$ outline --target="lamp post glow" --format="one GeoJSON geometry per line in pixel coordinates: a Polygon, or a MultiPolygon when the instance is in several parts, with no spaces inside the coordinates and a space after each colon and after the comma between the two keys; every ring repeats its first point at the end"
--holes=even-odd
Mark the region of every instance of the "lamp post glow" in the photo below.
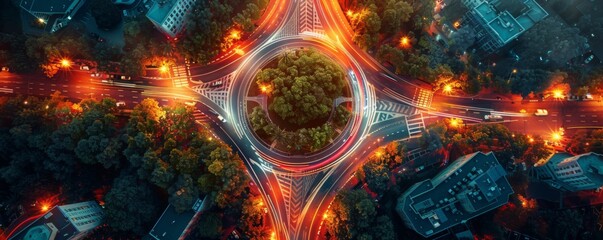
{"type": "Polygon", "coordinates": [[[69,68],[71,65],[71,61],[67,59],[62,59],[60,62],[61,67],[65,68],[69,68]]]}
{"type": "Polygon", "coordinates": [[[451,85],[449,84],[448,84],[444,86],[443,91],[444,93],[449,94],[453,91],[451,90],[453,90],[451,85]]]}
{"type": "Polygon", "coordinates": [[[164,65],[162,65],[159,70],[160,70],[161,73],[167,73],[169,69],[168,66],[164,65]]]}
{"type": "Polygon", "coordinates": [[[410,39],[407,37],[405,36],[401,38],[400,41],[400,45],[405,48],[410,47],[410,39]]]}

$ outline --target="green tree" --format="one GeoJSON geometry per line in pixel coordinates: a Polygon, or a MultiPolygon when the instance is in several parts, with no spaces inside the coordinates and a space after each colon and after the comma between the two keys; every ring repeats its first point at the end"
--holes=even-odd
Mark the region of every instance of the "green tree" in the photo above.
{"type": "Polygon", "coordinates": [[[393,232],[393,225],[387,216],[378,216],[375,203],[364,190],[343,190],[338,192],[327,216],[326,221],[327,232],[337,239],[394,239],[393,232]],[[381,234],[389,232],[389,234],[381,235],[381,234]]]}
{"type": "Polygon", "coordinates": [[[111,228],[121,231],[130,231],[141,235],[147,231],[150,224],[155,221],[158,211],[158,207],[149,185],[143,182],[138,181],[135,176],[124,176],[116,179],[111,190],[105,195],[106,209],[106,214],[107,222],[111,228]]]}

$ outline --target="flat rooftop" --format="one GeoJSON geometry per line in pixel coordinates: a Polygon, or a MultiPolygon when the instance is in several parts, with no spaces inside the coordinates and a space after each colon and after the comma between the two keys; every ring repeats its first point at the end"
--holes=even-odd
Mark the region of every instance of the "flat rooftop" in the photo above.
{"type": "Polygon", "coordinates": [[[63,216],[61,210],[57,207],[55,207],[44,215],[36,220],[18,233],[10,238],[8,240],[67,240],[69,239],[79,232],[70,222],[68,219],[63,216]]]}
{"type": "Polygon", "coordinates": [[[162,4],[155,2],[147,13],[146,16],[150,19],[156,22],[161,23],[163,22],[171,11],[172,9],[178,1],[179,0],[169,0],[162,4]]]}
{"type": "Polygon", "coordinates": [[[81,1],[79,0],[22,0],[20,4],[21,7],[26,10],[33,13],[41,13],[58,14],[65,13],[73,2],[81,1]]]}
{"type": "Polygon", "coordinates": [[[196,214],[192,209],[186,211],[182,213],[178,213],[173,205],[169,204],[153,228],[149,233],[154,239],[165,240],[179,239],[180,237],[185,231],[187,227],[196,214]]]}
{"type": "Polygon", "coordinates": [[[399,200],[398,212],[421,235],[428,237],[507,203],[509,195],[514,192],[505,177],[506,173],[492,153],[485,154],[478,152],[458,159],[434,178],[413,185],[399,200]]]}
{"type": "Polygon", "coordinates": [[[506,43],[515,38],[520,34],[525,31],[525,30],[519,22],[507,12],[503,12],[497,17],[488,24],[494,31],[498,36],[500,40],[504,43],[506,43]]]}
{"type": "Polygon", "coordinates": [[[473,9],[474,13],[482,19],[490,30],[494,33],[499,40],[505,44],[514,39],[527,30],[546,17],[548,14],[538,3],[533,0],[510,1],[508,2],[504,1],[491,1],[493,2],[484,1],[473,9]],[[497,8],[494,4],[498,6],[497,8]]]}

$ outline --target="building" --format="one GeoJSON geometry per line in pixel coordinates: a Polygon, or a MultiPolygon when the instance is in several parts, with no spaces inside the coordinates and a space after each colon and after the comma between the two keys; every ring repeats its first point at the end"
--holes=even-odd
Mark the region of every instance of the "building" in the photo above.
{"type": "Polygon", "coordinates": [[[433,178],[419,182],[410,187],[398,200],[396,210],[407,226],[426,238],[434,235],[459,224],[464,223],[470,219],[506,204],[513,190],[505,177],[506,173],[492,152],[486,154],[479,152],[462,157],[451,163],[448,167],[433,178]]]}
{"type": "Polygon", "coordinates": [[[603,186],[603,154],[589,153],[574,156],[568,153],[555,153],[548,159],[537,163],[531,173],[532,177],[546,183],[554,188],[566,191],[571,191],[592,190],[603,186]]]}
{"type": "Polygon", "coordinates": [[[165,34],[172,38],[176,38],[177,36],[182,30],[184,28],[186,16],[187,16],[196,0],[156,0],[152,6],[149,10],[146,15],[149,20],[161,31],[165,34]]]}
{"type": "Polygon", "coordinates": [[[38,19],[38,21],[46,25],[45,30],[53,33],[66,26],[72,19],[72,18],[82,6],[85,2],[85,0],[21,0],[20,7],[38,19]]]}
{"type": "Polygon", "coordinates": [[[121,5],[130,5],[134,3],[136,1],[134,0],[111,0],[114,4],[121,5]]]}
{"type": "Polygon", "coordinates": [[[100,206],[94,201],[89,201],[55,207],[20,231],[8,239],[11,240],[58,240],[81,239],[89,232],[101,224],[104,218],[104,214],[100,206]]]}
{"type": "Polygon", "coordinates": [[[466,7],[470,9],[463,18],[464,25],[475,30],[478,45],[485,53],[492,53],[513,40],[532,27],[538,22],[544,19],[549,14],[534,0],[462,0],[466,7]]]}
{"type": "Polygon", "coordinates": [[[199,199],[195,202],[191,209],[181,213],[178,213],[173,205],[169,204],[164,211],[149,233],[150,239],[148,236],[147,239],[168,240],[185,239],[191,227],[203,211],[209,208],[207,197],[202,199],[204,200],[199,199]]]}

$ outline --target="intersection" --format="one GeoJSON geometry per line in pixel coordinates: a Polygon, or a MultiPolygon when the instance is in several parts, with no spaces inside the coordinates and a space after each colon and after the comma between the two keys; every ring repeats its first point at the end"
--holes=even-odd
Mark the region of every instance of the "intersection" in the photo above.
{"type": "Polygon", "coordinates": [[[187,62],[179,64],[171,69],[172,74],[161,80],[143,78],[148,85],[121,83],[106,84],[97,79],[91,78],[88,72],[76,70],[68,72],[53,83],[34,80],[23,82],[28,76],[10,75],[1,79],[3,89],[11,89],[11,93],[42,95],[58,91],[72,99],[91,97],[112,97],[133,106],[148,96],[155,98],[164,105],[183,100],[200,102],[195,106],[212,120],[209,124],[215,134],[235,149],[244,161],[250,176],[259,188],[268,207],[278,239],[314,239],[321,238],[323,219],[338,190],[344,188],[355,172],[375,149],[390,142],[418,137],[429,122],[440,118],[458,118],[467,123],[482,122],[487,114],[496,113],[511,119],[504,122],[515,129],[524,130],[532,127],[544,134],[557,128],[576,123],[580,126],[599,125],[597,114],[601,103],[592,102],[578,110],[572,107],[574,103],[562,103],[552,102],[523,104],[493,99],[460,98],[436,94],[430,89],[420,87],[394,74],[353,43],[353,33],[338,2],[334,0],[288,0],[271,2],[257,28],[247,39],[233,49],[205,66],[187,62]],[[306,155],[290,155],[277,151],[262,143],[253,133],[247,120],[247,102],[251,101],[247,95],[255,74],[266,63],[288,49],[311,48],[316,49],[335,61],[345,70],[351,88],[353,112],[350,121],[342,133],[320,152],[306,155]],[[550,110],[552,119],[535,117],[531,113],[544,105],[550,110]],[[174,88],[152,86],[165,84],[166,79],[172,80],[174,88]],[[519,113],[522,108],[528,108],[527,113],[519,113]],[[544,123],[549,124],[542,128],[535,127],[544,123]],[[219,115],[227,121],[216,120],[219,115]]]}

